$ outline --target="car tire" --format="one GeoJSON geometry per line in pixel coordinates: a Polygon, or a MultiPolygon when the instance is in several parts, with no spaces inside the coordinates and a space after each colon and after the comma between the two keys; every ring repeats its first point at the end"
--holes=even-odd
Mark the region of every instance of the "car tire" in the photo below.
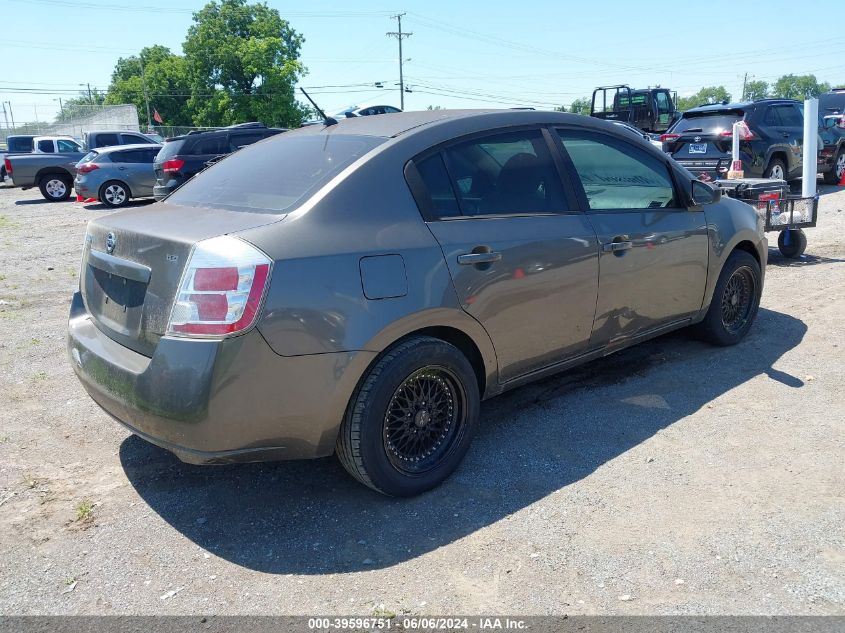
{"type": "Polygon", "coordinates": [[[66,200],[70,197],[72,188],[72,181],[68,176],[61,174],[47,174],[40,179],[39,184],[39,188],[42,195],[45,199],[51,202],[57,202],[66,200]]]}
{"type": "Polygon", "coordinates": [[[806,235],[802,229],[787,229],[779,233],[778,238],[778,248],[782,255],[787,258],[796,259],[800,257],[806,249],[807,243],[806,235]],[[787,243],[787,232],[789,235],[789,243],[787,243]]]}
{"type": "Polygon", "coordinates": [[[709,308],[702,322],[696,326],[696,332],[703,339],[715,345],[724,346],[734,345],[741,341],[750,329],[758,310],[762,287],[761,269],[756,259],[746,251],[735,250],[728,258],[718,279],[709,308]]]}
{"type": "Polygon", "coordinates": [[[787,171],[784,162],[778,158],[772,159],[764,172],[763,177],[767,179],[774,179],[787,180],[787,171]],[[781,175],[774,175],[779,173],[781,175]]]}
{"type": "Polygon", "coordinates": [[[347,408],[336,445],[336,453],[345,469],[360,482],[383,494],[399,497],[415,496],[437,486],[457,468],[469,447],[477,425],[480,402],[478,381],[470,362],[455,346],[436,338],[416,337],[401,342],[386,352],[362,379],[347,408]]]}
{"type": "Polygon", "coordinates": [[[131,195],[129,188],[125,183],[116,180],[112,180],[104,183],[100,188],[98,195],[99,200],[108,207],[113,208],[119,208],[125,206],[129,202],[131,195]]]}
{"type": "Polygon", "coordinates": [[[835,156],[831,168],[831,169],[823,174],[824,183],[831,185],[838,185],[841,179],[843,171],[845,171],[845,152],[841,147],[835,156]]]}

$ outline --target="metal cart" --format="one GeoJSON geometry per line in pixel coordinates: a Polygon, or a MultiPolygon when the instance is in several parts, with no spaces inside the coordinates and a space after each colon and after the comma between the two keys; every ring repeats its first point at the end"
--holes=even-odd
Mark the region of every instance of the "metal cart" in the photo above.
{"type": "Polygon", "coordinates": [[[716,182],[724,194],[741,200],[756,207],[760,213],[764,213],[764,228],[766,232],[778,231],[778,247],[783,256],[789,258],[799,258],[806,249],[807,239],[803,229],[816,226],[818,210],[818,196],[808,198],[792,195],[786,182],[781,180],[761,179],[739,179],[735,180],[720,180],[716,182]]]}

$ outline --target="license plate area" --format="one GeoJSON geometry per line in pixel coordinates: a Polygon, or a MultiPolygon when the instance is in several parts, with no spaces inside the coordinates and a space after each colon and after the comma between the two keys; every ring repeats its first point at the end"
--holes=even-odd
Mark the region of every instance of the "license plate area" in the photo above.
{"type": "Polygon", "coordinates": [[[128,279],[119,275],[103,270],[89,264],[86,273],[86,286],[85,299],[88,310],[94,318],[115,331],[127,336],[135,337],[139,336],[147,284],[136,280],[128,279]]]}
{"type": "Polygon", "coordinates": [[[706,154],[707,150],[707,143],[691,143],[688,147],[688,154],[706,154]]]}

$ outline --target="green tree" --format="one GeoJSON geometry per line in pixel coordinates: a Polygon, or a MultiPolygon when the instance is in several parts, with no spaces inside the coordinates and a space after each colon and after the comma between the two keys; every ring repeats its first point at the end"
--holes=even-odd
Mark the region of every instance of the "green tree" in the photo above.
{"type": "Polygon", "coordinates": [[[751,80],[746,83],[744,93],[742,99],[745,101],[751,101],[766,98],[768,94],[769,86],[767,82],[762,80],[751,80]]]}
{"type": "Polygon", "coordinates": [[[689,97],[679,97],[677,105],[678,109],[684,111],[703,104],[718,103],[731,100],[731,94],[727,92],[724,86],[703,87],[698,93],[689,97]]]}
{"type": "Polygon", "coordinates": [[[772,96],[780,98],[798,99],[800,100],[817,97],[821,94],[829,91],[831,86],[827,82],[819,83],[816,79],[815,75],[796,75],[789,74],[780,77],[773,86],[772,92],[772,96]]]}
{"type": "Polygon", "coordinates": [[[269,8],[265,3],[247,4],[246,0],[213,0],[193,15],[194,24],[190,27],[183,46],[192,93],[188,103],[195,125],[223,125],[258,120],[272,125],[299,126],[307,110],[295,100],[294,85],[306,70],[299,60],[303,38],[282,18],[277,10],[269,8]]]}
{"type": "Polygon", "coordinates": [[[553,111],[558,112],[567,112],[567,110],[566,106],[562,105],[561,106],[555,107],[553,110],[553,111]]]}
{"type": "Polygon", "coordinates": [[[191,93],[191,84],[189,80],[186,61],[184,57],[172,53],[167,47],[157,45],[142,49],[139,55],[119,59],[112,74],[112,81],[106,99],[106,104],[117,104],[130,103],[137,107],[140,121],[145,125],[147,120],[146,105],[144,98],[144,80],[149,101],[151,115],[157,110],[165,125],[186,126],[192,125],[192,118],[188,103],[191,93]]]}
{"type": "Polygon", "coordinates": [[[568,111],[576,114],[589,115],[592,107],[592,101],[590,97],[583,97],[575,99],[571,104],[568,111]]]}
{"type": "Polygon", "coordinates": [[[87,116],[93,113],[96,109],[104,104],[106,95],[95,87],[91,89],[90,96],[88,90],[80,91],[79,96],[64,100],[62,104],[60,112],[55,117],[55,122],[60,122],[87,116]]]}

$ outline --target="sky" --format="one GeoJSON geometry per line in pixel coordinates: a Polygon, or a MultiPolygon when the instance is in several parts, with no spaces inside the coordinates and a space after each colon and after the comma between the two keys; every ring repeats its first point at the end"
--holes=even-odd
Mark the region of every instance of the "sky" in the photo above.
{"type": "MultiPolygon", "coordinates": [[[[440,107],[532,107],[548,109],[590,94],[595,86],[627,83],[634,88],[660,85],[690,96],[703,86],[724,85],[735,98],[740,98],[744,76],[773,82],[782,74],[815,74],[819,80],[845,86],[845,29],[841,29],[841,0],[779,0],[732,2],[721,0],[644,3],[616,0],[572,3],[564,0],[476,1],[444,0],[268,1],[305,39],[301,59],[309,71],[300,82],[326,112],[335,113],[348,107],[381,104],[400,106],[398,41],[385,33],[397,30],[397,20],[390,17],[403,12],[402,30],[413,34],[404,40],[405,110],[440,107]]],[[[51,121],[59,109],[59,100],[89,85],[105,91],[117,58],[138,53],[142,47],[160,43],[179,53],[193,15],[207,0],[52,0],[0,0],[0,56],[0,101],[9,101],[15,122],[51,121]]]]}

